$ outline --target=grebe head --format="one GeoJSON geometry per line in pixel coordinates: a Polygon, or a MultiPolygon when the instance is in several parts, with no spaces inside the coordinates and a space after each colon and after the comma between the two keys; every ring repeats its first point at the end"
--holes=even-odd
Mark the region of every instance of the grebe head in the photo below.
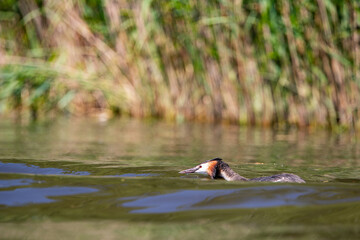
{"type": "Polygon", "coordinates": [[[179,173],[193,173],[208,174],[211,178],[215,178],[218,173],[218,165],[221,163],[222,159],[220,158],[213,158],[215,159],[208,160],[192,168],[180,171],[179,173]]]}

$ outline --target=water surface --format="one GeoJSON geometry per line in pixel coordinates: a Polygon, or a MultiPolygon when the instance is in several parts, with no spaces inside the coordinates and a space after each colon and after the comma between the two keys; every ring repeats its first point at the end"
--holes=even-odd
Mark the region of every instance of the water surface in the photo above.
{"type": "MultiPolygon", "coordinates": [[[[281,228],[280,233],[284,233],[292,229],[293,225],[306,228],[317,226],[326,227],[324,231],[351,238],[358,236],[360,223],[360,146],[355,135],[348,133],[336,134],[325,131],[299,131],[295,129],[279,130],[242,128],[235,126],[200,124],[177,124],[155,121],[144,121],[124,119],[102,122],[86,119],[60,119],[55,121],[24,125],[5,120],[0,120],[0,222],[7,223],[29,222],[35,219],[42,219],[66,222],[79,221],[116,221],[137,223],[146,222],[159,226],[165,223],[183,223],[196,225],[202,222],[235,223],[249,226],[270,224],[281,228]],[[180,170],[191,167],[202,161],[219,156],[241,175],[251,178],[286,172],[297,174],[306,180],[307,184],[279,184],[228,182],[221,180],[211,180],[205,176],[177,174],[180,170]]],[[[323,232],[316,228],[308,232],[311,236],[324,237],[323,232]]]]}

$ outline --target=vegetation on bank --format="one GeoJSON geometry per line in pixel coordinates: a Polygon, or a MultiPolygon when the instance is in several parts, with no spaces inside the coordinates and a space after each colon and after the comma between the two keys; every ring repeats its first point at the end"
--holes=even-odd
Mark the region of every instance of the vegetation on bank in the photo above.
{"type": "Polygon", "coordinates": [[[33,117],[60,112],[83,115],[107,111],[139,117],[153,116],[180,120],[227,121],[237,123],[272,125],[287,123],[303,126],[316,125],[360,127],[360,2],[348,0],[302,0],[296,1],[254,0],[188,0],[138,0],[1,0],[0,5],[0,113],[16,112],[20,114],[30,112],[33,117]]]}

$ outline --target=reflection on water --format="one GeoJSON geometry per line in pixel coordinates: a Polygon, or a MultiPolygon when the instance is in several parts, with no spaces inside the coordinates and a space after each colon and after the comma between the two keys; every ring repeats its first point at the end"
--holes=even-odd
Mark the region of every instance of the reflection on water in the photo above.
{"type": "Polygon", "coordinates": [[[34,180],[30,179],[17,179],[1,180],[0,178],[0,188],[5,188],[17,186],[22,186],[31,184],[35,182],[34,180]]]}
{"type": "Polygon", "coordinates": [[[112,176],[121,177],[148,177],[159,176],[159,174],[145,173],[138,173],[140,174],[132,173],[128,173],[119,175],[114,175],[112,176]]]}
{"type": "MultiPolygon", "coordinates": [[[[251,208],[263,208],[292,205],[296,206],[315,205],[332,204],[349,202],[360,201],[360,189],[345,189],[330,187],[298,186],[283,186],[285,185],[275,186],[266,186],[246,188],[219,190],[183,190],[172,193],[152,196],[143,196],[132,198],[127,202],[123,203],[122,206],[130,208],[141,208],[130,211],[133,213],[165,213],[195,210],[224,209],[251,208]]],[[[129,198],[119,200],[129,200],[129,198]]]]}
{"type": "Polygon", "coordinates": [[[84,171],[73,171],[69,172],[62,169],[54,168],[41,168],[37,166],[31,164],[15,163],[4,163],[0,161],[0,173],[14,173],[29,174],[56,175],[60,174],[63,175],[88,175],[91,173],[84,171]]]}
{"type": "Polygon", "coordinates": [[[33,188],[21,188],[13,190],[5,191],[0,191],[0,205],[13,206],[19,206],[27,204],[31,204],[48,203],[53,202],[56,200],[48,198],[50,197],[70,195],[88,193],[92,193],[97,191],[96,189],[84,187],[61,187],[39,188],[33,188]]]}

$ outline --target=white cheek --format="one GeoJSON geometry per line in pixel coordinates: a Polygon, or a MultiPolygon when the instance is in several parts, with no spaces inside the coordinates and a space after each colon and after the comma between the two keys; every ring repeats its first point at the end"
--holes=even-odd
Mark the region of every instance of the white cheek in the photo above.
{"type": "Polygon", "coordinates": [[[197,170],[196,173],[205,174],[207,174],[208,164],[203,164],[202,167],[197,170]]]}
{"type": "Polygon", "coordinates": [[[206,172],[205,168],[201,168],[197,170],[196,173],[205,174],[207,174],[207,170],[206,172]]]}

